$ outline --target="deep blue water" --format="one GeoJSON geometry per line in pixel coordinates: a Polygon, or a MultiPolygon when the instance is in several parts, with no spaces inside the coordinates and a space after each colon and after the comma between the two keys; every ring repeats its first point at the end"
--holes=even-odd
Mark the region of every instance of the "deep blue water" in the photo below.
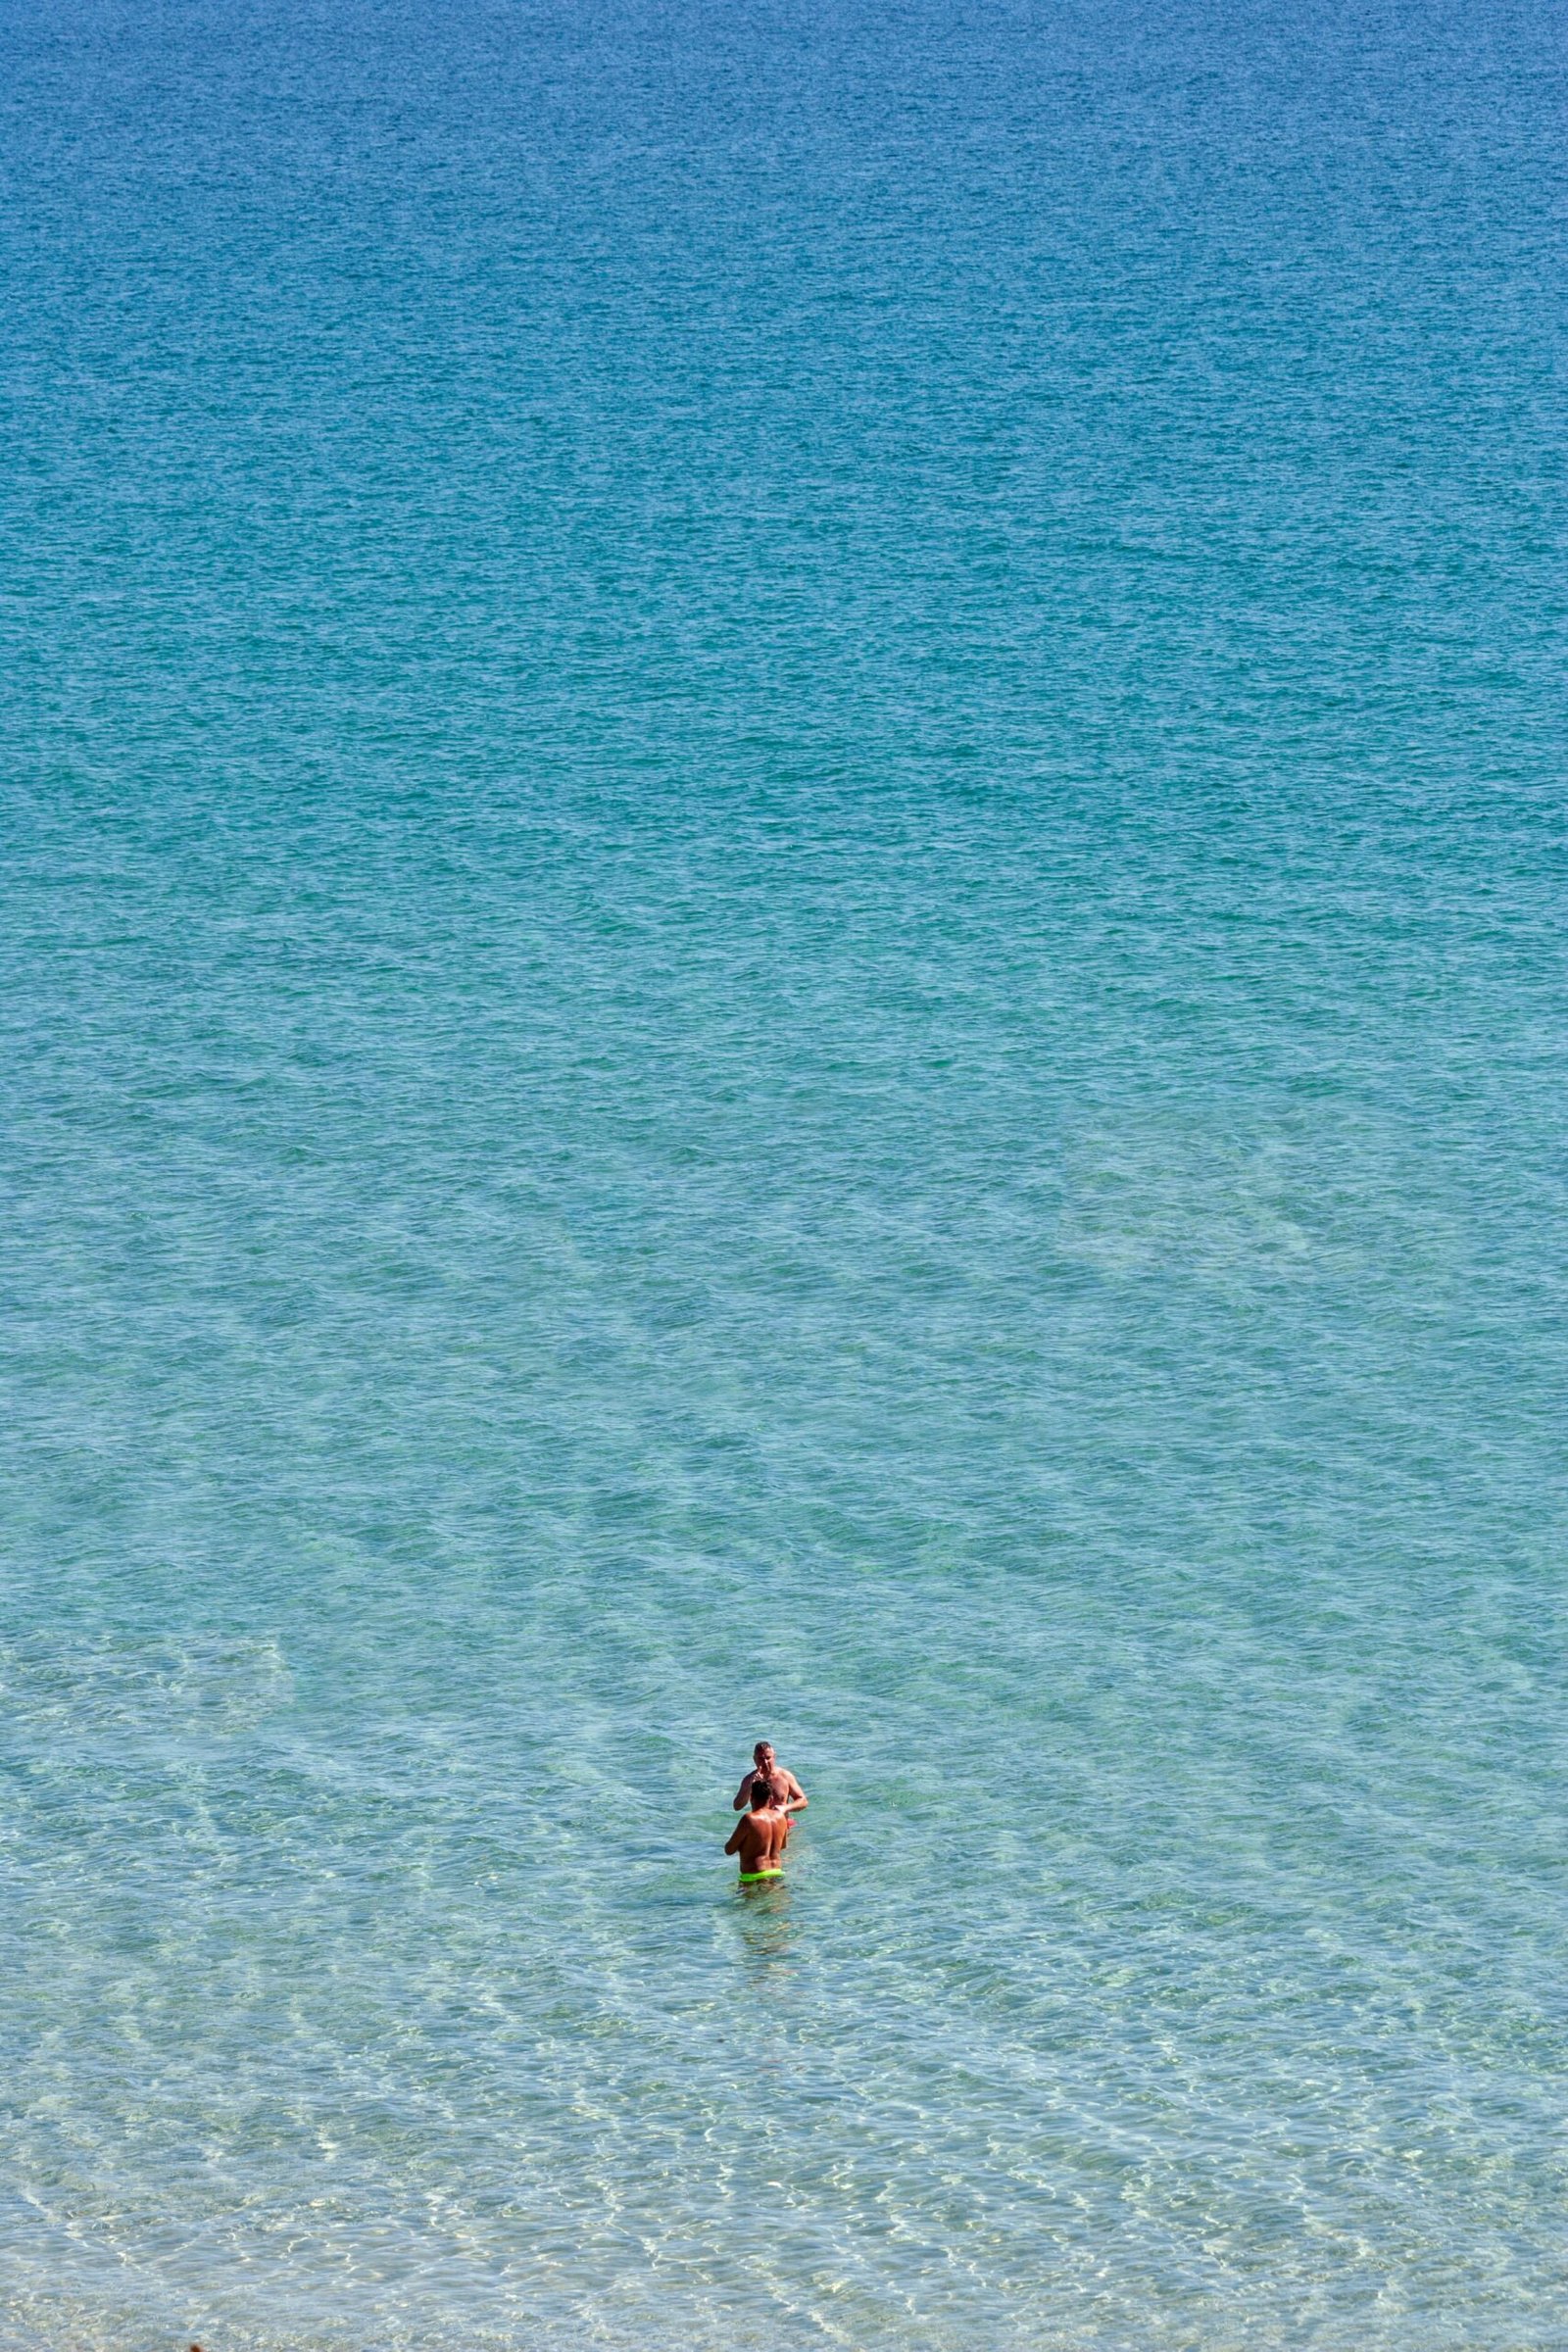
{"type": "Polygon", "coordinates": [[[457,2343],[545,2352],[1562,2352],[1565,2299],[1565,1187],[1563,21],[1549,6],[512,5],[4,3],[0,11],[3,1429],[0,1433],[0,2341],[38,2352],[403,2352],[457,2343]],[[742,1899],[719,1850],[755,1737],[770,1734],[813,1796],[783,1892],[742,1899]]]}

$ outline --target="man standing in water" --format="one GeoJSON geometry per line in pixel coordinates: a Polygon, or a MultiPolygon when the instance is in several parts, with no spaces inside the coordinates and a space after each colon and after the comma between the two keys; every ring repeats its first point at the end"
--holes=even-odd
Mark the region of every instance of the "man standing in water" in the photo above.
{"type": "Polygon", "coordinates": [[[759,1778],[774,1785],[780,1791],[784,1810],[788,1815],[805,1809],[808,1801],[803,1788],[793,1774],[778,1764],[772,1744],[762,1740],[754,1747],[754,1768],[744,1778],[733,1800],[733,1809],[740,1812],[751,1803],[754,1786],[759,1778]]]}
{"type": "Polygon", "coordinates": [[[773,1784],[759,1771],[752,1775],[751,1809],[733,1830],[724,1849],[726,1855],[735,1854],[739,1856],[739,1883],[742,1886],[781,1879],[784,1849],[789,1834],[789,1822],[773,1784]]]}

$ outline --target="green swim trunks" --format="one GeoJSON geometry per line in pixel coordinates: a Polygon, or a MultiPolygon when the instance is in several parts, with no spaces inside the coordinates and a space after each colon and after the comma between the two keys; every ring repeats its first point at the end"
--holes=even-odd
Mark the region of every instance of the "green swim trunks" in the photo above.
{"type": "Polygon", "coordinates": [[[742,1872],[739,1875],[739,1885],[746,1886],[757,1884],[760,1882],[781,1879],[784,1874],[782,1869],[776,1868],[750,1873],[742,1872]]]}

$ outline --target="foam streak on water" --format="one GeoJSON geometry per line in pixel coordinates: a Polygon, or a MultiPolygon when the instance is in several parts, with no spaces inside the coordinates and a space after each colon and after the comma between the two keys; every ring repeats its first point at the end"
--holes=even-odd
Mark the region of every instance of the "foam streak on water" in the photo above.
{"type": "Polygon", "coordinates": [[[359,2352],[461,2341],[528,2352],[1561,2352],[1564,2153],[1564,1059],[1560,56],[1544,14],[1502,6],[660,5],[8,2],[1,20],[4,843],[0,1736],[0,2341],[58,2351],[359,2352]],[[731,1788],[763,1732],[812,1791],[784,1890],[743,1902],[720,1856],[731,1788]]]}

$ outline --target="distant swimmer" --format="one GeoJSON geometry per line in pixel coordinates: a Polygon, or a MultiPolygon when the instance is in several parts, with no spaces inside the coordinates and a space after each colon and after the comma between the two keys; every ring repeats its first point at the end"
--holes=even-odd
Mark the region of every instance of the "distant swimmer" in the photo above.
{"type": "Polygon", "coordinates": [[[761,1776],[760,1771],[752,1775],[751,1809],[734,1828],[723,1852],[739,1856],[739,1885],[746,1886],[783,1878],[783,1856],[789,1834],[789,1819],[782,1803],[782,1788],[761,1776]]]}
{"type": "Polygon", "coordinates": [[[788,1814],[804,1810],[808,1802],[805,1791],[793,1774],[778,1764],[772,1744],[762,1740],[754,1747],[754,1767],[744,1778],[733,1800],[733,1809],[740,1812],[752,1802],[753,1786],[760,1775],[781,1788],[784,1809],[788,1814]]]}

